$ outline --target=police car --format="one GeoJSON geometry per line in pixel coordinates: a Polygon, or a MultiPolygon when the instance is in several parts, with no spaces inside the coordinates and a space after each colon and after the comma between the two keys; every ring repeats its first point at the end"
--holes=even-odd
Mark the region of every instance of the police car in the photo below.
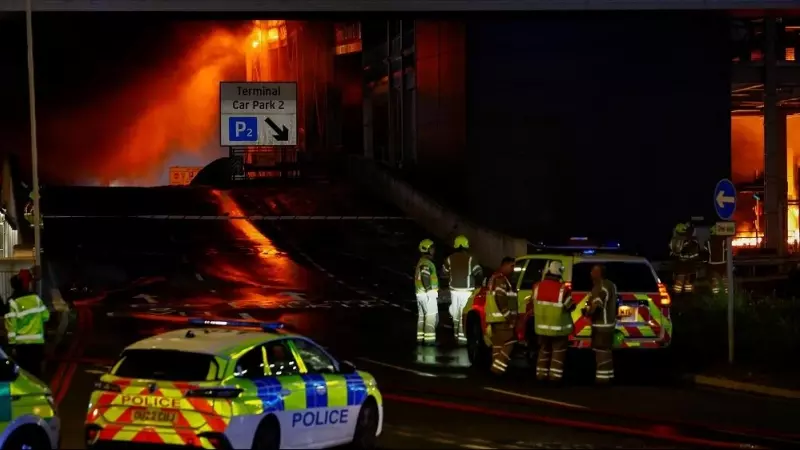
{"type": "Polygon", "coordinates": [[[56,407],[50,389],[42,382],[18,367],[4,352],[0,349],[0,449],[7,450],[18,449],[46,450],[59,448],[60,423],[56,413],[56,407]]]}
{"type": "Polygon", "coordinates": [[[351,363],[334,359],[322,348],[307,338],[286,332],[282,324],[233,321],[209,321],[192,319],[189,323],[198,327],[168,332],[144,339],[127,347],[110,371],[99,379],[91,396],[85,427],[87,447],[118,446],[122,444],[157,444],[173,446],[191,446],[210,449],[297,449],[326,448],[347,444],[360,448],[373,448],[382,430],[383,416],[382,398],[372,375],[355,369],[351,363]],[[258,326],[261,330],[244,330],[258,326]]]}
{"type": "MultiPolygon", "coordinates": [[[[536,336],[532,318],[533,308],[530,298],[533,285],[543,279],[546,267],[553,261],[559,261],[564,269],[563,278],[572,292],[572,296],[577,306],[572,315],[575,327],[569,341],[572,347],[588,349],[591,344],[591,325],[588,319],[582,316],[581,309],[587,305],[588,294],[592,287],[590,272],[594,265],[601,264],[606,268],[607,278],[617,286],[618,296],[618,317],[614,347],[620,349],[658,350],[669,347],[672,339],[671,299],[666,287],[659,278],[649,261],[643,257],[621,253],[619,243],[614,242],[596,246],[584,237],[573,237],[564,245],[533,245],[529,254],[516,259],[514,272],[510,281],[518,293],[518,310],[520,314],[516,329],[518,342],[527,343],[526,354],[529,359],[535,358],[536,336]]],[[[467,340],[468,354],[473,365],[488,367],[491,342],[485,331],[486,327],[484,310],[485,298],[479,288],[464,307],[462,323],[467,340]]]]}

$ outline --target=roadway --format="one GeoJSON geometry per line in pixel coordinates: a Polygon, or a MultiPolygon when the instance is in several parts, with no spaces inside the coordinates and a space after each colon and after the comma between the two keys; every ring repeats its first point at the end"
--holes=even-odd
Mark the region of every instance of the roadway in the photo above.
{"type": "Polygon", "coordinates": [[[339,356],[376,375],[386,399],[386,432],[379,443],[382,448],[654,448],[712,446],[745,442],[770,444],[800,441],[793,416],[798,403],[689,387],[652,373],[649,358],[636,354],[621,358],[617,386],[596,389],[586,379],[590,369],[584,354],[571,355],[572,378],[562,389],[535,384],[525,367],[516,367],[505,377],[499,379],[469,370],[465,351],[453,346],[445,307],[441,310],[440,347],[417,347],[413,341],[415,312],[410,275],[417,257],[416,245],[426,233],[394,209],[335,180],[223,192],[199,188],[125,189],[50,189],[44,209],[51,215],[85,216],[47,220],[44,241],[50,276],[74,310],[68,331],[52,353],[47,373],[64,417],[64,447],[82,448],[82,421],[92,384],[126,345],[144,336],[183,326],[189,317],[279,320],[320,342],[339,356]],[[195,217],[197,216],[280,216],[281,220],[224,220],[195,217]],[[172,215],[175,219],[123,218],[123,216],[172,215]]]}

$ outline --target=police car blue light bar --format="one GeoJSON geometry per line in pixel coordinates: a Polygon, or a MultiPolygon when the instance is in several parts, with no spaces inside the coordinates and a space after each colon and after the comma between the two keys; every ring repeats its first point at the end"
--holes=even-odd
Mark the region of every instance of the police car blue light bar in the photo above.
{"type": "Polygon", "coordinates": [[[253,322],[233,320],[209,320],[196,318],[188,319],[189,324],[193,325],[202,326],[243,327],[258,327],[266,331],[273,331],[285,328],[285,324],[280,322],[253,322]]]}
{"type": "Polygon", "coordinates": [[[566,250],[580,252],[586,255],[594,254],[598,251],[620,250],[621,246],[620,242],[612,241],[608,242],[602,245],[592,245],[588,237],[572,237],[569,239],[570,245],[549,245],[543,242],[540,242],[534,245],[546,250],[548,249],[557,250],[566,250]]]}

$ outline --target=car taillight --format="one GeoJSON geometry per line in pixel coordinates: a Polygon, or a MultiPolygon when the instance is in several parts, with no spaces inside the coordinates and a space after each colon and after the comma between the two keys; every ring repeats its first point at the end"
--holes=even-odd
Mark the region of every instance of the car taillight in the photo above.
{"type": "Polygon", "coordinates": [[[666,287],[663,283],[658,283],[658,287],[660,299],[659,300],[659,306],[665,307],[669,307],[671,304],[671,298],[668,291],[666,287]]]}
{"type": "Polygon", "coordinates": [[[186,393],[186,397],[218,398],[235,398],[239,396],[243,391],[242,389],[232,388],[207,388],[205,389],[199,389],[191,390],[186,393]]]}
{"type": "Polygon", "coordinates": [[[94,390],[113,392],[121,392],[121,387],[115,384],[98,381],[94,383],[94,390]]]}

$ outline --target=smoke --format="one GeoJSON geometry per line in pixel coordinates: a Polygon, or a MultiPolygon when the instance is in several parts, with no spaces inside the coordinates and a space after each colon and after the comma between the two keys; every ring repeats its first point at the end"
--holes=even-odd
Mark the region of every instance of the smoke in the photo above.
{"type": "Polygon", "coordinates": [[[110,92],[85,107],[60,112],[59,118],[45,122],[40,134],[42,142],[41,169],[47,179],[70,184],[96,184],[154,185],[161,181],[169,163],[175,163],[175,155],[185,155],[188,160],[209,162],[220,156],[219,137],[219,82],[228,79],[241,79],[245,58],[246,37],[251,28],[245,22],[239,26],[224,28],[210,24],[194,25],[185,29],[184,39],[185,45],[177,58],[147,69],[135,81],[115,92],[110,92]],[[192,37],[186,44],[189,29],[192,37]]]}

